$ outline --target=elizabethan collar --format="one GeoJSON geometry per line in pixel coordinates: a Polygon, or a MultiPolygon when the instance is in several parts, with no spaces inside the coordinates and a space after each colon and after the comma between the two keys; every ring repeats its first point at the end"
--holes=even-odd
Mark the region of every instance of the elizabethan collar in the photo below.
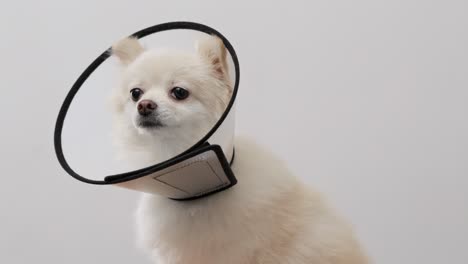
{"type": "MultiPolygon", "coordinates": [[[[146,167],[115,173],[100,175],[101,179],[93,179],[93,172],[86,175],[77,173],[75,164],[78,166],[88,158],[84,151],[80,153],[72,169],[68,155],[64,155],[62,143],[64,123],[73,123],[73,114],[69,111],[71,104],[78,100],[76,95],[83,90],[82,86],[101,64],[109,58],[112,52],[111,48],[107,49],[92,62],[79,77],[73,85],[67,95],[60,110],[55,127],[54,142],[57,157],[61,165],[68,174],[85,183],[101,185],[114,185],[143,192],[162,195],[175,200],[186,200],[199,198],[232,187],[237,181],[230,167],[234,159],[234,147],[233,143],[234,129],[234,105],[239,84],[239,63],[234,49],[228,40],[219,32],[205,25],[191,22],[171,22],[153,26],[139,31],[130,36],[140,38],[159,32],[180,29],[198,31],[217,36],[222,40],[232,59],[235,72],[235,79],[232,96],[226,109],[218,121],[205,136],[188,149],[178,155],[160,163],[146,167]]],[[[74,132],[73,140],[85,137],[89,137],[85,129],[74,132]]],[[[80,148],[89,148],[88,153],[93,153],[93,142],[88,145],[79,143],[80,148]]],[[[107,165],[95,160],[90,166],[101,167],[107,165]]],[[[82,113],[89,116],[94,115],[89,113],[82,113]]],[[[96,140],[101,140],[96,136],[96,140]]]]}

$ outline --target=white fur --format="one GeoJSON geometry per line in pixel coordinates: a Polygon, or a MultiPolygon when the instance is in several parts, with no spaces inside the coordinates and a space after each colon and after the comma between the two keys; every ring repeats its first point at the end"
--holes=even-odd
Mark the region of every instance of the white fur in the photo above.
{"type": "MultiPolygon", "coordinates": [[[[143,194],[136,213],[139,245],[148,252],[155,263],[164,264],[195,263],[237,263],[268,263],[363,264],[367,261],[347,224],[332,212],[319,195],[293,176],[284,163],[269,152],[248,139],[236,139],[236,158],[232,168],[238,180],[238,184],[230,189],[201,199],[185,202],[174,201],[162,196],[143,194]]],[[[130,45],[119,43],[113,47],[124,65],[122,85],[114,96],[117,138],[125,153],[139,163],[154,163],[174,156],[193,144],[212,126],[224,109],[231,93],[225,61],[225,51],[219,39],[212,37],[201,42],[197,54],[161,53],[141,50],[139,45],[134,42],[130,45]],[[151,98],[161,105],[167,127],[146,131],[134,125],[135,103],[129,100],[129,90],[136,85],[147,87],[146,98],[151,98]],[[171,101],[167,96],[167,89],[173,86],[175,81],[192,88],[193,101],[183,103],[171,101]]]]}

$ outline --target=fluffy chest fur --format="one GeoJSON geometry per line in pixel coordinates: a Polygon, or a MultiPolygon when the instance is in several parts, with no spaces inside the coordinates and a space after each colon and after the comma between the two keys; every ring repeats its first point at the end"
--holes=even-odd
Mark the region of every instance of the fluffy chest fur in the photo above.
{"type": "Polygon", "coordinates": [[[173,264],[180,263],[311,263],[312,259],[318,263],[365,263],[348,227],[329,211],[318,195],[301,185],[291,174],[284,165],[270,154],[251,142],[239,140],[236,144],[237,156],[233,169],[240,182],[235,187],[215,195],[190,202],[176,202],[160,196],[144,195],[141,199],[137,213],[138,240],[141,246],[149,251],[155,263],[173,264]],[[347,256],[346,262],[329,262],[341,256],[347,256]]]}

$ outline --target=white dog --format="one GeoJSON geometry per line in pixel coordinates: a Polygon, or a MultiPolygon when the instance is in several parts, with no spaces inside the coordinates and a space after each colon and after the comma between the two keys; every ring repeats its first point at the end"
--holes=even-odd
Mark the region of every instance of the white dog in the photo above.
{"type": "MultiPolygon", "coordinates": [[[[157,195],[143,194],[137,212],[138,243],[147,250],[156,264],[215,264],[270,263],[360,264],[368,263],[349,226],[330,210],[318,194],[307,187],[291,174],[286,165],[254,142],[244,139],[236,139],[236,158],[232,168],[239,181],[237,185],[225,191],[196,200],[181,202],[157,195]]],[[[121,85],[114,94],[116,138],[127,157],[139,165],[151,165],[175,156],[194,144],[213,126],[225,109],[232,92],[226,59],[226,51],[222,41],[215,37],[208,37],[200,41],[196,53],[145,50],[136,39],[127,38],[113,45],[113,53],[123,64],[121,85]]]]}

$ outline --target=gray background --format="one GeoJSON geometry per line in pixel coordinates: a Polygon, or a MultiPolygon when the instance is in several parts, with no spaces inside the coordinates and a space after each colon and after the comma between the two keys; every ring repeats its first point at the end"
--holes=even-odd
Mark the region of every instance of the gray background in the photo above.
{"type": "Polygon", "coordinates": [[[106,47],[119,38],[143,27],[171,20],[192,20],[206,23],[222,31],[234,43],[241,61],[242,78],[238,103],[237,132],[254,137],[288,161],[292,170],[326,194],[335,207],[355,225],[357,233],[375,263],[465,263],[468,258],[468,73],[467,1],[308,1],[259,2],[248,1],[212,2],[148,1],[48,1],[2,1],[0,5],[1,134],[0,149],[2,180],[0,187],[0,263],[148,263],[146,256],[134,248],[132,217],[138,193],[114,188],[82,184],[66,175],[55,160],[52,144],[53,127],[60,104],[77,75],[106,47]]]}

